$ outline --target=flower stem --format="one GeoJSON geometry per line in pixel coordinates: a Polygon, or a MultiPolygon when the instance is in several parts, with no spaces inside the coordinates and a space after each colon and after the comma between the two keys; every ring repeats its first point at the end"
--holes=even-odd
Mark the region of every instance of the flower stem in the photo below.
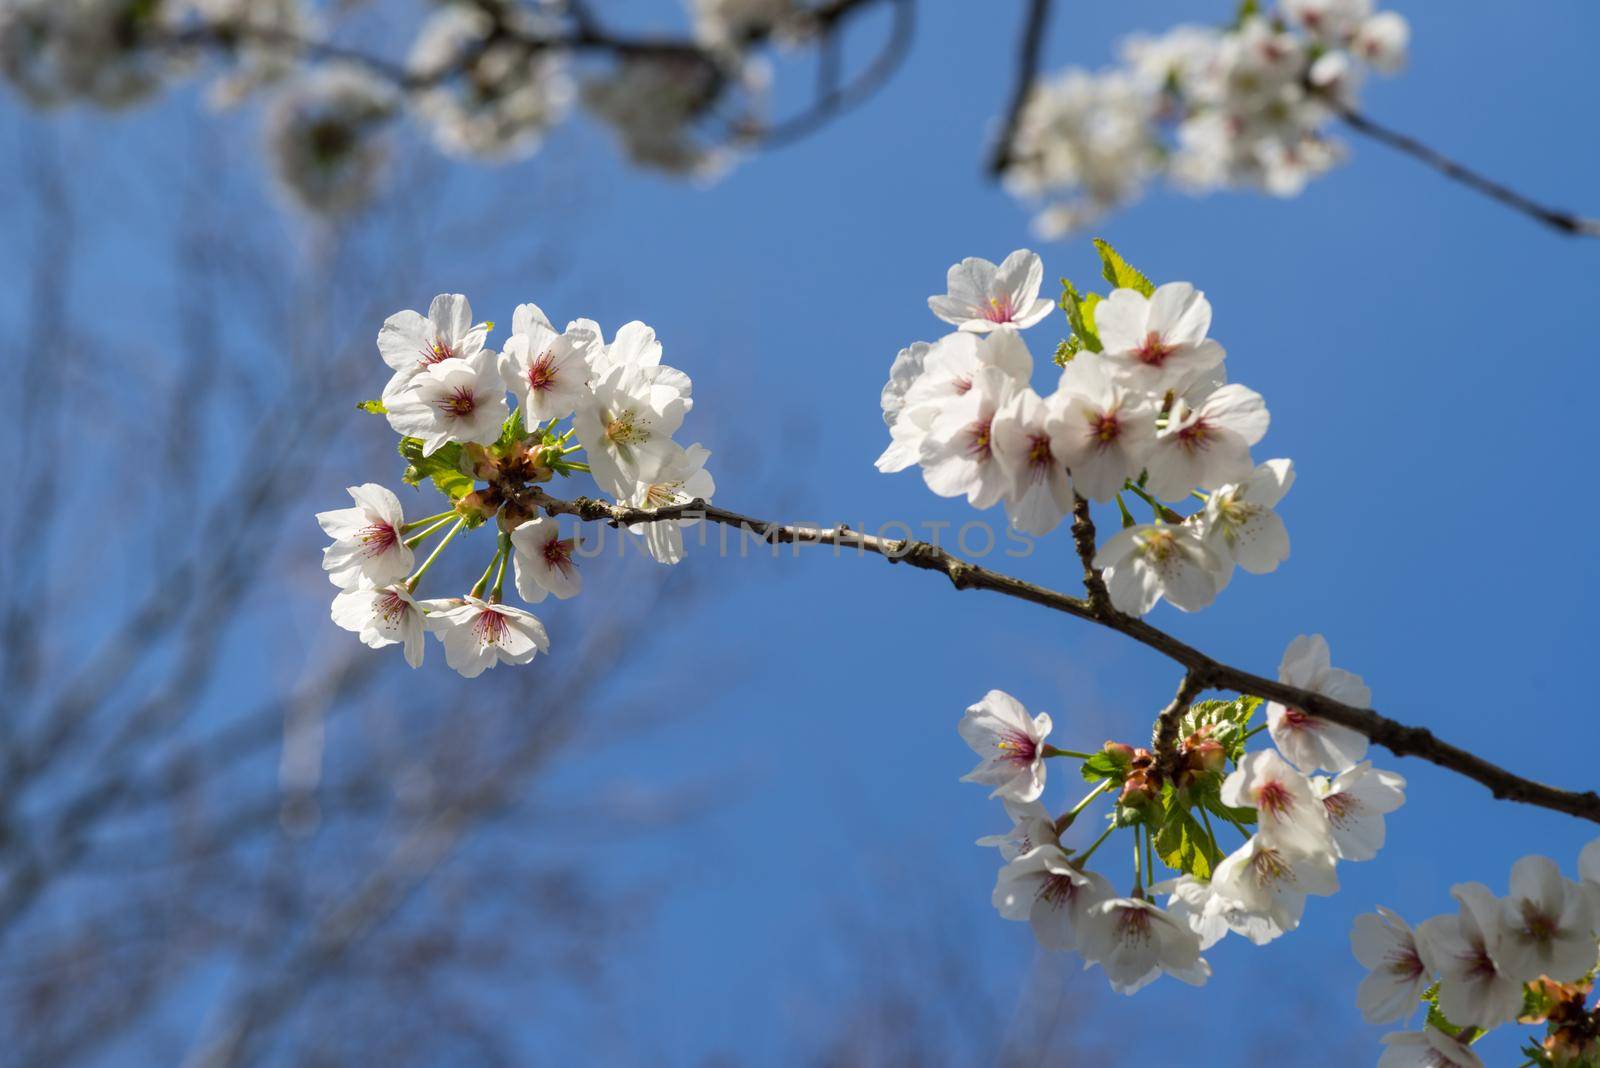
{"type": "Polygon", "coordinates": [[[1083,866],[1098,848],[1111,834],[1117,828],[1113,825],[1108,825],[1098,838],[1084,851],[1076,857],[1075,862],[1079,867],[1083,866]]]}
{"type": "Polygon", "coordinates": [[[483,574],[470,590],[469,596],[476,598],[481,597],[502,557],[502,551],[497,543],[497,549],[488,566],[483,574]]]}
{"type": "Polygon", "coordinates": [[[1042,747],[1042,754],[1046,759],[1056,757],[1069,757],[1082,760],[1090,759],[1092,754],[1059,748],[1053,745],[1047,744],[1042,747]]]}
{"type": "Polygon", "coordinates": [[[1134,890],[1132,896],[1136,898],[1142,898],[1144,881],[1141,860],[1141,839],[1145,831],[1142,825],[1136,825],[1133,846],[1134,878],[1134,890]]]}
{"type": "Polygon", "coordinates": [[[417,571],[407,580],[406,585],[408,592],[414,592],[420,580],[429,569],[440,554],[465,524],[465,516],[457,519],[455,525],[450,529],[417,571]]]}
{"type": "Polygon", "coordinates": [[[431,523],[425,529],[405,540],[405,545],[409,548],[414,548],[438,529],[449,521],[456,514],[453,510],[431,520],[418,521],[431,523]]]}
{"type": "Polygon", "coordinates": [[[1068,812],[1068,816],[1076,816],[1095,799],[1113,786],[1111,779],[1105,779],[1086,795],[1068,812]]]}
{"type": "Polygon", "coordinates": [[[490,597],[491,602],[498,603],[502,600],[502,592],[507,565],[511,554],[510,535],[502,532],[499,537],[498,555],[500,560],[499,567],[490,597]]]}
{"type": "Polygon", "coordinates": [[[1146,489],[1128,480],[1125,484],[1126,488],[1137,495],[1150,506],[1157,520],[1172,523],[1180,523],[1184,520],[1183,516],[1155,499],[1146,489]]]}
{"type": "Polygon", "coordinates": [[[455,510],[451,509],[431,516],[403,524],[401,528],[401,533],[409,533],[421,527],[431,524],[435,524],[439,521],[455,515],[455,510]]]}
{"type": "Polygon", "coordinates": [[[1209,819],[1209,815],[1205,804],[1200,804],[1198,808],[1212,848],[1212,856],[1220,855],[1221,851],[1220,846],[1216,839],[1215,834],[1209,819]]]}
{"type": "Polygon", "coordinates": [[[1127,529],[1137,525],[1137,522],[1125,504],[1120,493],[1116,494],[1116,500],[1121,516],[1122,528],[1127,529]]]}

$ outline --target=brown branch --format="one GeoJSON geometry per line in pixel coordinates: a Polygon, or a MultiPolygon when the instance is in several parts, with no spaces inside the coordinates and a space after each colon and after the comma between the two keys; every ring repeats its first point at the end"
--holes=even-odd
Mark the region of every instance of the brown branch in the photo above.
{"type": "Polygon", "coordinates": [[[1408,135],[1391,129],[1352,109],[1339,108],[1340,116],[1349,127],[1418,160],[1449,178],[1485,195],[1562,233],[1573,236],[1600,237],[1600,219],[1584,217],[1539,203],[1499,182],[1491,179],[1446,156],[1408,135]]]}
{"type": "Polygon", "coordinates": [[[990,177],[999,177],[1013,161],[1012,151],[1022,114],[1037,78],[1042,56],[1043,40],[1050,12],[1050,0],[1028,0],[1029,6],[1020,41],[1017,74],[1000,135],[993,149],[988,165],[990,177]]]}
{"type": "Polygon", "coordinates": [[[672,519],[701,519],[747,531],[770,544],[829,545],[877,555],[889,561],[944,574],[957,589],[987,590],[1039,605],[1120,632],[1188,669],[1180,694],[1207,688],[1228,690],[1284,704],[1357,731],[1397,755],[1420,758],[1482,784],[1497,798],[1541,807],[1600,824],[1600,793],[1566,790],[1521,777],[1474,754],[1436,738],[1428,729],[1407,725],[1371,710],[1348,705],[1323,695],[1228,666],[1137,617],[1000,573],[964,560],[935,545],[911,539],[889,539],[859,532],[842,525],[824,528],[788,525],[748,517],[698,500],[655,510],[634,508],[581,497],[571,501],[556,499],[534,486],[525,497],[551,515],[568,515],[587,521],[629,526],[672,519]]]}
{"type": "Polygon", "coordinates": [[[1207,677],[1204,672],[1191,669],[1184,675],[1173,701],[1159,714],[1153,731],[1152,742],[1156,763],[1164,772],[1170,772],[1177,756],[1178,733],[1184,716],[1199,693],[1208,688],[1207,677]]]}

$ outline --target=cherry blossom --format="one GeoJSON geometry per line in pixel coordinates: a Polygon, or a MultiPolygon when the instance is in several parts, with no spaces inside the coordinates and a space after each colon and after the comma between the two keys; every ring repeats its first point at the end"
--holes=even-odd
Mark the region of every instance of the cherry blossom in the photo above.
{"type": "Polygon", "coordinates": [[[363,585],[341,591],[334,599],[331,611],[332,621],[344,629],[357,633],[362,642],[373,649],[393,644],[402,644],[405,660],[413,668],[421,666],[424,650],[424,617],[404,583],[395,583],[381,587],[363,585]]]}
{"type": "Polygon", "coordinates": [[[1093,907],[1111,897],[1114,891],[1101,875],[1077,870],[1058,846],[1046,843],[1016,855],[999,872],[992,898],[994,906],[1005,919],[1028,921],[1041,945],[1051,950],[1075,950],[1079,947],[1088,914],[1093,907]]]}
{"type": "Polygon", "coordinates": [[[1221,785],[1221,798],[1225,804],[1236,807],[1252,807],[1257,810],[1259,822],[1258,836],[1268,845],[1296,854],[1333,856],[1332,830],[1323,804],[1316,796],[1307,777],[1272,750],[1258,750],[1245,755],[1221,785]]]}
{"type": "Polygon", "coordinates": [[[965,331],[984,333],[1004,327],[1021,329],[1035,325],[1054,309],[1053,301],[1039,296],[1043,275],[1042,260],[1030,250],[1016,250],[998,266],[987,260],[970,256],[948,269],[947,295],[928,297],[929,307],[937,317],[965,331]]]}
{"type": "Polygon", "coordinates": [[[994,452],[1010,476],[1012,485],[1005,498],[1007,512],[1013,527],[1036,536],[1047,534],[1072,510],[1074,498],[1073,485],[1067,470],[1053,448],[1052,436],[1047,425],[1049,411],[1046,404],[1031,388],[1022,387],[996,412],[991,429],[994,452]]]}
{"type": "Polygon", "coordinates": [[[448,665],[466,678],[474,678],[500,663],[523,664],[549,649],[549,640],[543,624],[530,612],[510,606],[488,602],[470,595],[458,600],[421,603],[426,611],[425,626],[443,643],[448,665]]]}
{"type": "Polygon", "coordinates": [[[537,305],[523,304],[516,309],[512,334],[508,337],[498,361],[499,371],[506,385],[517,398],[525,427],[572,415],[588,390],[590,363],[600,348],[599,336],[579,326],[558,335],[537,305]]]}
{"type": "Polygon", "coordinates": [[[1003,860],[1009,862],[1039,846],[1059,844],[1053,820],[1045,806],[1038,800],[1021,802],[1003,798],[1004,807],[1014,826],[1006,833],[986,836],[977,840],[977,845],[997,848],[1003,860]]]}
{"type": "Polygon", "coordinates": [[[944,405],[927,430],[920,452],[924,480],[929,489],[943,497],[965,496],[972,506],[981,510],[993,506],[1012,489],[1012,480],[995,454],[992,429],[995,416],[1018,389],[1017,381],[997,367],[985,366],[975,373],[968,391],[944,405]]]}
{"type": "Polygon", "coordinates": [[[1274,459],[1259,465],[1251,475],[1241,482],[1220,487],[1209,497],[1199,523],[1202,539],[1218,556],[1256,574],[1271,573],[1287,558],[1289,551],[1288,533],[1281,518],[1273,510],[1294,483],[1293,463],[1286,459],[1274,459]]]}
{"type": "Polygon", "coordinates": [[[1162,598],[1183,611],[1197,611],[1212,603],[1219,589],[1225,566],[1188,525],[1157,523],[1125,528],[1099,548],[1093,562],[1101,570],[1114,607],[1121,611],[1143,616],[1162,598]]]}
{"type": "Polygon", "coordinates": [[[1211,306],[1202,293],[1185,281],[1160,285],[1149,298],[1134,289],[1118,288],[1094,308],[1094,324],[1104,350],[1102,354],[1114,374],[1150,393],[1160,394],[1222,364],[1225,354],[1221,345],[1206,336],[1211,322],[1211,306]]]}
{"type": "Polygon", "coordinates": [[[688,377],[675,369],[658,364],[624,363],[613,366],[579,405],[574,423],[596,482],[615,498],[631,496],[637,483],[657,481],[684,467],[683,449],[671,439],[692,404],[688,377]]]}
{"type": "Polygon", "coordinates": [[[1106,361],[1082,353],[1064,368],[1057,392],[1047,399],[1046,427],[1054,452],[1071,472],[1073,489],[1090,500],[1108,501],[1123,488],[1125,481],[1138,475],[1153,444],[1156,428],[1157,408],[1144,392],[1127,389],[1108,373],[1106,361]]]}
{"type": "Polygon", "coordinates": [[[1397,773],[1374,769],[1370,762],[1364,761],[1345,770],[1332,780],[1320,776],[1311,778],[1312,791],[1320,798],[1328,817],[1337,857],[1350,862],[1374,859],[1384,842],[1386,830],[1384,816],[1400,807],[1404,800],[1405,779],[1397,773]]]}
{"type": "Polygon", "coordinates": [[[1359,985],[1356,1002],[1368,1024],[1389,1023],[1406,1018],[1416,1011],[1421,997],[1431,981],[1431,976],[1421,957],[1415,933],[1403,919],[1391,910],[1378,905],[1376,913],[1357,916],[1350,935],[1352,950],[1359,961],[1370,973],[1359,985]]]}
{"type": "Polygon", "coordinates": [[[397,312],[386,319],[378,335],[377,344],[383,359],[395,372],[384,392],[385,399],[400,394],[412,385],[418,375],[428,367],[452,360],[468,360],[484,350],[488,334],[488,324],[474,322],[469,301],[463,294],[441,294],[433,298],[426,317],[413,310],[397,312]]]}
{"type": "Polygon", "coordinates": [[[511,532],[515,581],[518,595],[529,604],[543,601],[547,594],[553,594],[559,599],[569,599],[581,591],[582,580],[573,556],[580,540],[575,536],[564,538],[558,521],[552,518],[537,518],[523,523],[511,532]]]}
{"type": "Polygon", "coordinates": [[[1544,975],[1562,982],[1575,979],[1596,965],[1596,922],[1590,895],[1576,884],[1564,878],[1554,861],[1542,856],[1524,856],[1512,868],[1509,896],[1500,903],[1500,924],[1503,934],[1494,954],[1497,962],[1512,978],[1525,982],[1544,975]]]}
{"type": "Polygon", "coordinates": [[[1460,905],[1458,914],[1435,917],[1419,925],[1416,934],[1417,947],[1429,973],[1439,977],[1438,1003],[1441,1011],[1456,1025],[1490,1028],[1515,1018],[1523,1003],[1523,982],[1504,971],[1499,963],[1504,934],[1500,919],[1500,907],[1490,891],[1479,883],[1457,884],[1450,892],[1460,905]]]}
{"type": "Polygon", "coordinates": [[[1037,800],[1043,792],[1046,773],[1044,761],[1044,740],[1051,730],[1052,719],[1046,712],[1030,718],[1025,708],[1014,697],[1000,690],[991,690],[979,702],[968,708],[958,727],[961,736],[982,759],[979,765],[961,779],[995,787],[991,796],[1024,802],[1037,800]]]}
{"type": "MultiPolygon", "coordinates": [[[[686,504],[697,499],[709,502],[715,491],[715,483],[705,464],[710,455],[709,451],[697,443],[689,446],[684,452],[681,465],[660,481],[639,483],[634,493],[620,502],[638,508],[657,509],[686,504]]],[[[633,535],[644,537],[647,550],[656,561],[665,564],[676,564],[684,558],[683,528],[700,523],[700,518],[692,516],[632,525],[627,528],[633,535]]]]}
{"type": "Polygon", "coordinates": [[[1328,896],[1339,890],[1332,853],[1318,848],[1302,849],[1297,844],[1278,844],[1286,836],[1257,833],[1220,863],[1213,874],[1212,887],[1217,896],[1235,908],[1264,918],[1268,923],[1261,928],[1262,933],[1293,930],[1299,925],[1307,895],[1328,896]]]}
{"type": "Polygon", "coordinates": [[[1196,488],[1214,490],[1247,478],[1254,471],[1249,449],[1265,435],[1270,419],[1261,395],[1238,384],[1226,384],[1215,390],[1196,405],[1181,397],[1173,403],[1166,426],[1159,430],[1147,460],[1148,480],[1145,488],[1162,500],[1173,501],[1183,498],[1196,488]]]}
{"type": "Polygon", "coordinates": [[[374,482],[347,489],[356,507],[318,513],[316,518],[323,531],[334,540],[324,551],[323,566],[334,584],[346,589],[354,588],[363,580],[374,586],[386,586],[406,576],[413,566],[413,551],[404,544],[403,529],[405,522],[402,506],[393,492],[374,482]]]}
{"type": "Polygon", "coordinates": [[[1381,1038],[1386,1047],[1378,1063],[1378,1068],[1483,1068],[1483,1062],[1466,1044],[1433,1026],[1427,1026],[1422,1031],[1414,1032],[1391,1033],[1381,1038]]]}
{"type": "Polygon", "coordinates": [[[504,383],[494,364],[493,353],[486,350],[464,359],[449,359],[423,367],[402,392],[385,397],[390,425],[400,434],[421,438],[424,455],[430,455],[448,442],[494,443],[509,415],[504,383]]]}
{"type": "Polygon", "coordinates": [[[1165,973],[1193,986],[1203,985],[1210,976],[1210,965],[1201,957],[1199,939],[1189,928],[1146,899],[1122,897],[1105,900],[1088,908],[1080,926],[1078,949],[1085,959],[1100,964],[1115,991],[1131,995],[1165,973]]]}
{"type": "MultiPolygon", "coordinates": [[[[1359,732],[1275,702],[1267,706],[1267,722],[1273,742],[1291,761],[1304,770],[1320,768],[1341,772],[1353,766],[1366,755],[1369,740],[1359,732]]],[[[1315,692],[1354,707],[1363,708],[1370,705],[1372,694],[1358,675],[1332,667],[1327,642],[1321,635],[1301,636],[1290,643],[1280,664],[1278,675],[1279,681],[1298,688],[1315,692]]]]}

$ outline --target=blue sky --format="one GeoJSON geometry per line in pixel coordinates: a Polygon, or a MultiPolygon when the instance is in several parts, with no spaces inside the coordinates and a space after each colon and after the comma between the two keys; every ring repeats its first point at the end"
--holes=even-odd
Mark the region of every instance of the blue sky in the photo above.
{"type": "MultiPolygon", "coordinates": [[[[1274,425],[1256,455],[1293,457],[1299,478],[1283,508],[1294,551],[1276,575],[1238,577],[1212,609],[1190,618],[1162,605],[1151,619],[1228,661],[1268,674],[1295,634],[1325,633],[1338,664],[1366,676],[1379,709],[1529,774],[1569,786],[1593,785],[1592,625],[1581,608],[1597,591],[1588,410],[1599,386],[1591,322],[1599,245],[1561,238],[1377,145],[1350,138],[1351,160],[1294,200],[1155,192],[1098,230],[1155,280],[1189,279],[1208,293],[1233,377],[1266,395],[1274,425]]],[[[936,576],[818,553],[802,557],[690,560],[703,594],[684,614],[663,612],[664,646],[617,668],[616,684],[666,695],[694,712],[605,769],[603,789],[713,778],[730,783],[724,800],[688,830],[595,857],[606,879],[662,883],[657,921],[638,936],[614,1000],[620,1023],[589,1052],[657,1050],[679,1065],[725,1050],[765,1063],[814,1038],[872,957],[953,939],[981,996],[1009,1007],[1036,965],[1028,930],[997,919],[988,905],[996,858],[970,843],[1006,822],[981,789],[956,782],[973,761],[953,729],[964,707],[992,687],[1052,714],[1062,746],[1141,739],[1179,678],[1172,665],[1120,638],[1000,597],[954,591],[936,576]]],[[[556,319],[646,320],[695,382],[696,404],[683,436],[710,446],[721,503],[741,511],[864,525],[970,519],[966,505],[933,498],[913,472],[882,477],[871,466],[886,440],[876,399],[896,349],[943,331],[925,307],[953,261],[1031,246],[1045,257],[1047,278],[1095,276],[1088,238],[1044,245],[1029,236],[1026,211],[981,177],[981,154],[1010,80],[1016,5],[927,3],[909,64],[880,96],[805,142],[749,160],[709,190],[628,171],[596,130],[568,131],[525,167],[576,166],[585,202],[569,232],[567,278],[549,295],[457,256],[421,266],[413,304],[466,285],[480,314],[505,320],[515,302],[535,299],[556,319]]],[[[1286,1063],[1316,1062],[1319,1049],[1375,1060],[1378,1044],[1353,1007],[1360,972],[1346,945],[1351,918],[1381,902],[1417,922],[1450,907],[1449,885],[1479,879],[1501,893],[1512,861],[1527,851],[1547,852],[1569,871],[1593,830],[1551,813],[1494,802],[1482,788],[1375,749],[1412,786],[1377,862],[1342,866],[1340,895],[1311,903],[1302,929],[1262,950],[1231,939],[1208,954],[1216,977],[1198,992],[1166,980],[1126,1000],[1064,958],[1042,964],[1067,975],[1066,996],[1095,1013],[1085,1032],[1114,1040],[1128,1063],[1170,1050],[1173,1037],[1150,1022],[1179,1020],[1194,1065],[1238,1065],[1240,1034],[1282,1042],[1286,1063]]],[[[1411,68],[1368,85],[1363,109],[1553,204],[1600,212],[1600,149],[1581,110],[1600,9],[1582,0],[1550,0],[1535,17],[1512,17],[1502,3],[1403,6],[1414,27],[1411,68]]],[[[1047,63],[1102,65],[1123,33],[1229,15],[1227,3],[1066,4],[1049,36],[1047,63]]],[[[1064,530],[1013,569],[1039,582],[1071,589],[1077,566],[1064,530]]],[[[100,284],[115,301],[135,243],[110,245],[100,284]]],[[[1063,329],[1054,318],[1027,335],[1041,366],[1063,329]]],[[[458,190],[505,188],[462,164],[458,190]]],[[[513,216],[534,235],[547,227],[533,203],[513,216]]],[[[138,121],[179,123],[181,99],[138,121]]],[[[537,1032],[536,1049],[567,1049],[571,1036],[537,1032]]]]}

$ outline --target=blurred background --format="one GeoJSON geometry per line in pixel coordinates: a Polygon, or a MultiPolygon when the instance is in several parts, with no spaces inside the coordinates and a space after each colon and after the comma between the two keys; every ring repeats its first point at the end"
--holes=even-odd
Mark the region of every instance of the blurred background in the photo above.
{"type": "MultiPolygon", "coordinates": [[[[971,843],[1007,824],[999,805],[959,779],[973,761],[954,729],[964,707],[995,686],[1052,715],[1062,746],[1141,740],[1178,681],[1172,665],[1112,634],[870,559],[696,553],[672,570],[609,557],[587,563],[584,595],[540,609],[555,647],[532,665],[461,680],[434,649],[420,671],[332,626],[314,512],[345,506],[345,486],[375,479],[404,491],[388,428],[353,409],[388,377],[372,341],[385,315],[458,290],[489,320],[535,300],[556,320],[647,321],[698,400],[680,439],[708,445],[720,504],[754,515],[877,527],[970,519],[970,510],[871,466],[886,441],[877,396],[896,349],[944,332],[925,308],[953,261],[1034,246],[1050,278],[1098,273],[1087,237],[1043,244],[983,168],[1015,75],[1020,3],[919,3],[903,64],[873,93],[718,174],[687,178],[636,166],[596,122],[563,122],[530,157],[498,166],[443,155],[415,128],[394,129],[365,207],[332,217],[309,214],[273,179],[260,100],[217,111],[212,66],[118,110],[0,98],[0,214],[8,247],[0,296],[11,472],[0,579],[0,1065],[725,1065],[1340,1064],[1376,1061],[1378,1034],[1356,1012],[1350,920],[1380,903],[1415,921],[1451,909],[1450,884],[1478,879],[1500,893],[1516,856],[1544,851],[1569,871],[1592,827],[1510,804],[1430,766],[1373,752],[1411,783],[1378,862],[1341,867],[1342,893],[1310,902],[1302,929],[1262,949],[1231,938],[1208,953],[1215,977],[1199,991],[1166,979],[1127,999],[990,908],[996,857],[971,843]]],[[[1600,380],[1592,323],[1600,244],[1558,236],[1372,143],[1352,141],[1350,161],[1294,199],[1157,191],[1096,229],[1156,280],[1188,279],[1208,292],[1233,376],[1266,395],[1274,425],[1257,456],[1293,456],[1300,478],[1283,507],[1294,554],[1274,576],[1242,576],[1199,617],[1159,607],[1151,619],[1226,661],[1269,674],[1295,634],[1324,632],[1338,664],[1366,676],[1379,709],[1533,776],[1575,788],[1594,784],[1593,628],[1583,607],[1597,591],[1590,413],[1600,380]]],[[[1461,3],[1402,5],[1414,28],[1410,69],[1367,87],[1363,110],[1552,203],[1600,212],[1588,71],[1600,10],[1584,0],[1461,3]]],[[[1126,33],[1231,16],[1229,3],[1061,4],[1045,41],[1046,65],[1102,66],[1126,33]]],[[[378,0],[333,12],[362,51],[403,54],[424,5],[378,0]]],[[[846,72],[870,68],[897,37],[889,4],[853,20],[834,58],[846,72]]],[[[592,0],[611,26],[685,34],[678,4],[592,0]]],[[[1008,569],[1068,589],[1078,569],[1064,529],[1008,569]]],[[[775,52],[772,108],[804,113],[815,55],[775,52]]],[[[1065,328],[1050,320],[1027,335],[1041,365],[1065,328]]],[[[1510,1032],[1482,1043],[1489,1064],[1515,1063],[1510,1032]]]]}

